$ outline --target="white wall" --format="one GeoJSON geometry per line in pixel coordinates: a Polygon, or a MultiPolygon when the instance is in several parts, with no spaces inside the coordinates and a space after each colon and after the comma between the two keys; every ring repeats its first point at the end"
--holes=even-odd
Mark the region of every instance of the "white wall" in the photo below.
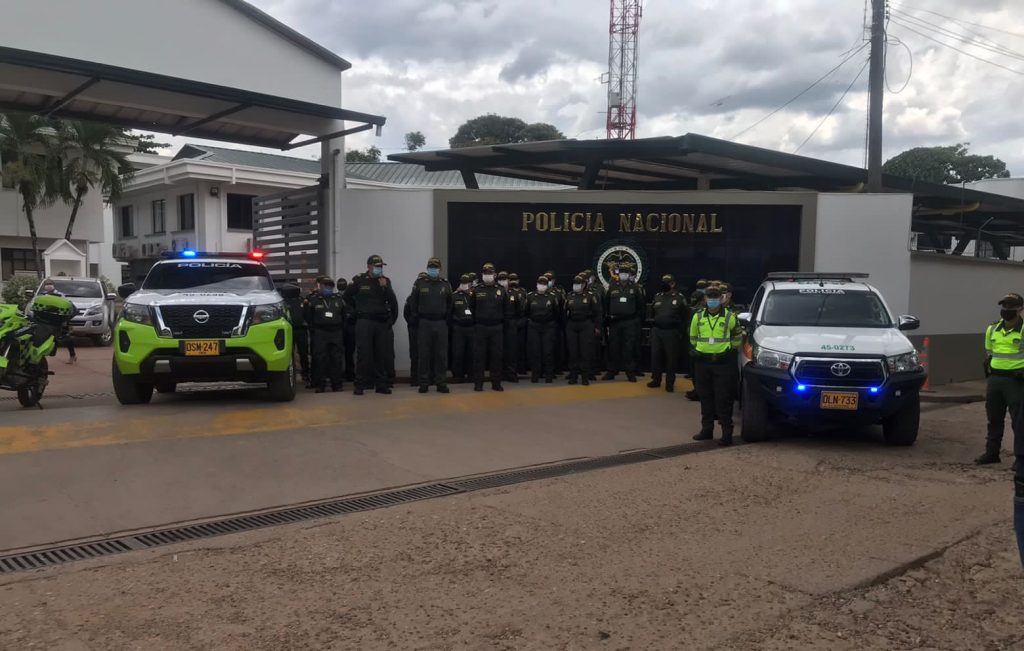
{"type": "Polygon", "coordinates": [[[51,54],[333,106],[339,106],[341,88],[340,69],[305,50],[224,3],[214,0],[0,0],[0,43],[8,47],[51,54]]]}
{"type": "Polygon", "coordinates": [[[870,274],[869,282],[881,291],[890,308],[896,315],[907,314],[910,304],[910,260],[909,243],[912,209],[912,195],[819,194],[815,238],[814,272],[862,272],[870,274]]]}
{"type": "Polygon", "coordinates": [[[427,260],[435,254],[433,206],[433,191],[371,190],[352,189],[340,191],[340,218],[335,226],[335,253],[334,268],[338,276],[349,277],[366,271],[366,260],[371,255],[380,254],[386,263],[385,274],[391,279],[399,304],[398,320],[395,325],[396,368],[401,372],[409,370],[408,333],[401,311],[418,273],[425,270],[427,260]]]}
{"type": "MultiPolygon", "coordinates": [[[[102,220],[103,202],[99,193],[92,191],[85,195],[77,217],[72,240],[103,241],[103,225],[102,220]]],[[[0,236],[30,237],[28,224],[22,211],[20,195],[16,191],[9,189],[0,189],[0,236]]],[[[38,238],[63,238],[72,208],[67,204],[58,202],[48,207],[36,209],[34,213],[38,238]]]]}
{"type": "Polygon", "coordinates": [[[1024,293],[1024,264],[931,253],[915,253],[912,258],[911,271],[911,313],[922,320],[922,326],[918,334],[927,335],[972,334],[982,333],[987,325],[999,318],[998,300],[1009,292],[1024,293]]]}
{"type": "Polygon", "coordinates": [[[1008,178],[988,179],[966,184],[966,188],[1022,199],[1024,199],[1024,178],[1008,178]]]}

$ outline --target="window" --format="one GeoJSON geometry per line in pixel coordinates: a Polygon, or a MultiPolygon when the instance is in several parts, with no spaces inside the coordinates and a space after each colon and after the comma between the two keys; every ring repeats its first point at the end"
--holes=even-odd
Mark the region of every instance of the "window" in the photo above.
{"type": "Polygon", "coordinates": [[[120,237],[125,238],[134,237],[134,223],[133,206],[122,206],[120,209],[120,237]]]}
{"type": "Polygon", "coordinates": [[[892,327],[892,320],[881,301],[873,292],[839,289],[809,288],[804,289],[772,291],[766,298],[763,319],[765,325],[820,327],[887,328],[892,327]]]}
{"type": "Polygon", "coordinates": [[[30,249],[22,249],[2,248],[0,251],[0,279],[5,281],[9,280],[14,276],[16,272],[28,272],[35,273],[37,268],[33,251],[30,249]]]}
{"type": "Polygon", "coordinates": [[[252,201],[256,198],[256,195],[229,194],[227,196],[227,226],[229,229],[244,230],[252,230],[253,226],[252,219],[252,201]]]}
{"type": "Polygon", "coordinates": [[[143,290],[187,290],[229,292],[233,291],[239,293],[257,290],[272,290],[274,286],[268,271],[263,265],[241,262],[229,264],[194,260],[159,263],[152,267],[143,284],[143,290]]]}
{"type": "Polygon", "coordinates": [[[178,214],[179,218],[178,225],[178,230],[185,231],[191,231],[195,229],[195,207],[194,194],[178,195],[178,214]]]}
{"type": "Polygon", "coordinates": [[[165,233],[165,215],[166,201],[162,199],[160,200],[152,201],[152,233],[165,233]]]}

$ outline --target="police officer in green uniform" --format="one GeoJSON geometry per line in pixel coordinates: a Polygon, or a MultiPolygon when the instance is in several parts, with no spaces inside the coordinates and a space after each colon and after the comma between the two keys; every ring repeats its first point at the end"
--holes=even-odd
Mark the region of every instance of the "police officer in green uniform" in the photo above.
{"type": "Polygon", "coordinates": [[[602,307],[597,297],[587,289],[585,276],[577,275],[573,281],[572,292],[567,295],[565,302],[565,329],[568,359],[568,384],[577,384],[577,378],[581,378],[581,384],[588,387],[594,368],[595,338],[600,329],[602,320],[602,307]]]}
{"type": "Polygon", "coordinates": [[[518,382],[518,376],[526,372],[528,368],[527,352],[528,348],[527,337],[527,320],[525,314],[525,305],[528,292],[520,284],[519,274],[510,271],[509,276],[509,289],[516,296],[519,307],[519,316],[515,322],[516,342],[516,354],[513,360],[514,365],[513,370],[515,377],[514,382],[518,382]]]}
{"type": "Polygon", "coordinates": [[[505,271],[500,271],[497,276],[499,286],[506,290],[508,297],[505,313],[503,340],[503,369],[502,376],[505,381],[517,383],[518,379],[517,367],[519,354],[519,328],[523,313],[523,297],[518,290],[512,287],[509,273],[505,271]]]}
{"type": "Polygon", "coordinates": [[[623,265],[617,271],[616,278],[610,283],[606,293],[604,311],[609,324],[608,370],[602,379],[613,380],[619,371],[625,370],[629,382],[636,382],[636,343],[640,333],[641,321],[645,308],[642,293],[632,280],[632,275],[627,265],[623,265]]]}
{"type": "Polygon", "coordinates": [[[453,383],[459,383],[465,382],[467,375],[472,371],[471,367],[474,326],[474,317],[471,303],[472,299],[471,278],[470,274],[463,274],[460,278],[460,284],[452,297],[451,324],[452,333],[451,338],[452,343],[451,352],[453,383]]]}
{"type": "Polygon", "coordinates": [[[508,290],[497,284],[497,273],[493,264],[487,263],[482,268],[481,283],[472,294],[471,303],[475,321],[473,350],[475,391],[483,391],[485,367],[489,365],[492,390],[503,391],[502,381],[504,330],[504,325],[509,295],[508,290]]]}
{"type": "Polygon", "coordinates": [[[1019,294],[1009,293],[999,301],[1001,319],[987,326],[985,337],[986,364],[987,368],[986,413],[988,422],[985,452],[974,461],[980,465],[999,463],[1006,412],[1010,413],[1012,426],[1015,432],[1024,425],[1018,421],[1021,402],[1024,397],[1024,353],[1022,347],[1022,334],[1024,330],[1024,320],[1021,316],[1024,300],[1019,294]]]}
{"type": "Polygon", "coordinates": [[[323,278],[320,283],[320,289],[305,302],[305,319],[313,331],[313,357],[316,361],[313,367],[314,375],[312,380],[316,393],[323,393],[329,380],[333,391],[339,391],[343,389],[344,367],[344,351],[343,328],[345,307],[341,296],[335,292],[335,282],[329,278],[323,278]]]}
{"type": "Polygon", "coordinates": [[[367,260],[367,272],[356,277],[344,293],[344,300],[355,313],[356,365],[355,395],[363,395],[364,390],[374,386],[378,394],[390,394],[388,372],[394,362],[393,345],[393,326],[398,314],[397,300],[390,281],[383,273],[384,262],[379,255],[372,255],[367,260]]]}
{"type": "Polygon", "coordinates": [[[405,302],[403,310],[403,317],[407,324],[409,351],[410,351],[410,386],[417,386],[419,380],[418,365],[419,361],[418,348],[418,330],[419,320],[412,308],[412,302],[413,296],[416,291],[417,283],[427,277],[426,272],[419,272],[416,282],[414,281],[413,288],[405,302]]]}
{"type": "Polygon", "coordinates": [[[439,258],[433,257],[428,260],[426,273],[414,285],[410,300],[411,312],[418,322],[418,381],[420,393],[426,393],[430,384],[435,384],[439,393],[449,393],[447,383],[448,320],[452,312],[453,294],[451,286],[447,280],[441,276],[441,262],[439,258]]]}
{"type": "Polygon", "coordinates": [[[686,299],[677,289],[676,281],[670,273],[662,277],[661,291],[656,295],[651,305],[653,326],[651,336],[651,358],[652,380],[646,385],[650,388],[660,387],[663,372],[665,376],[665,391],[673,392],[682,343],[685,336],[684,332],[690,321],[690,313],[686,299]]]}
{"type": "MultiPolygon", "coordinates": [[[[592,375],[589,379],[594,382],[597,378],[597,370],[604,370],[606,362],[605,339],[605,325],[603,322],[595,339],[594,367],[592,375]]],[[[598,281],[597,276],[592,269],[587,269],[583,273],[586,280],[587,290],[595,296],[603,310],[605,305],[605,289],[602,283],[598,281]]]]}
{"type": "Polygon", "coordinates": [[[722,434],[719,444],[725,446],[732,445],[733,429],[732,411],[736,397],[738,380],[737,351],[742,342],[742,332],[735,313],[723,307],[721,292],[717,287],[711,287],[706,291],[704,308],[693,315],[690,326],[689,337],[695,364],[694,374],[701,405],[701,431],[692,438],[699,441],[712,439],[715,419],[721,424],[722,434]]]}
{"type": "MultiPolygon", "coordinates": [[[[312,383],[310,371],[310,358],[308,325],[305,319],[305,300],[301,295],[293,298],[285,298],[287,308],[288,318],[293,330],[294,349],[299,358],[299,365],[301,372],[301,378],[308,388],[312,383]]],[[[298,288],[293,285],[289,287],[298,288]]]]}
{"type": "MultiPolygon", "coordinates": [[[[343,328],[344,336],[345,358],[345,381],[354,382],[355,374],[355,336],[354,332],[355,320],[355,316],[352,310],[345,303],[345,319],[343,328]]],[[[337,279],[336,284],[336,291],[339,295],[343,295],[348,286],[349,282],[346,278],[342,277],[337,279]]]]}
{"type": "Polygon", "coordinates": [[[527,295],[525,306],[525,313],[528,323],[528,345],[531,382],[537,383],[542,375],[547,383],[552,383],[554,376],[554,348],[556,344],[556,335],[559,306],[558,298],[549,290],[549,279],[543,275],[537,278],[536,290],[527,295]]]}

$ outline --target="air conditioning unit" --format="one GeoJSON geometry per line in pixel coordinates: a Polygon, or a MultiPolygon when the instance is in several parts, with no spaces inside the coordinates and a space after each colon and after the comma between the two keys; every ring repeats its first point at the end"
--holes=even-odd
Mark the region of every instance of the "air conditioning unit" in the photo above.
{"type": "Polygon", "coordinates": [[[124,245],[124,255],[121,257],[128,258],[136,258],[138,254],[136,246],[132,245],[124,245]]]}

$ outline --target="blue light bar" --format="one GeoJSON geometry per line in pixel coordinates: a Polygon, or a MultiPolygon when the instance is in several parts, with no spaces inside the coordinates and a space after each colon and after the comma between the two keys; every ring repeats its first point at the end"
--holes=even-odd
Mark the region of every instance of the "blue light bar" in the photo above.
{"type": "Polygon", "coordinates": [[[879,393],[880,389],[879,387],[872,387],[869,389],[870,393],[875,394],[879,393]]]}
{"type": "Polygon", "coordinates": [[[803,392],[807,390],[807,386],[802,384],[798,384],[796,388],[798,392],[803,392]]]}
{"type": "Polygon", "coordinates": [[[181,252],[181,256],[188,258],[193,258],[197,255],[196,251],[188,249],[186,249],[181,252]]]}

